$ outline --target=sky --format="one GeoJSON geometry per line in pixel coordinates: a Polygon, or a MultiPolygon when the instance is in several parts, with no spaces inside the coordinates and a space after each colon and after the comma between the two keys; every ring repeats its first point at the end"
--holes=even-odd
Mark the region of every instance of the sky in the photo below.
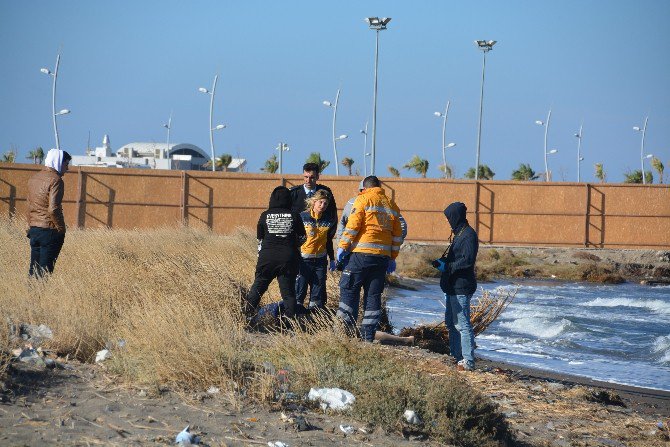
{"type": "MultiPolygon", "coordinates": [[[[83,156],[89,136],[93,148],[108,134],[114,150],[132,141],[166,142],[166,129],[162,127],[172,113],[171,143],[192,143],[209,153],[209,96],[198,92],[198,87],[210,88],[218,73],[213,122],[228,127],[215,133],[216,152],[247,158],[249,172],[258,172],[281,141],[292,149],[283,156],[283,173],[298,173],[311,151],[332,162],[323,174],[335,174],[332,141],[332,110],[321,103],[332,100],[341,88],[336,131],[349,136],[337,145],[339,159],[350,157],[363,175],[364,136],[360,132],[369,121],[368,153],[372,135],[375,34],[364,21],[365,16],[392,17],[387,30],[380,32],[375,175],[388,176],[387,165],[400,169],[403,177],[419,176],[403,167],[415,154],[429,161],[428,177],[440,177],[442,120],[433,114],[450,103],[445,139],[457,145],[447,150],[447,160],[459,178],[475,164],[483,55],[473,40],[497,40],[493,50],[487,54],[480,160],[495,172],[495,179],[508,180],[520,163],[528,163],[537,172],[544,172],[544,127],[536,124],[552,110],[547,148],[559,150],[548,158],[554,181],[577,181],[577,131],[583,122],[581,181],[594,181],[594,163],[603,163],[609,182],[622,182],[626,171],[640,169],[641,133],[632,129],[649,117],[644,153],[656,155],[670,170],[670,50],[670,2],[664,0],[631,2],[615,0],[517,1],[261,1],[257,0],[199,1],[0,1],[0,152],[17,149],[19,162],[28,162],[27,153],[36,147],[55,147],[51,115],[51,78],[39,71],[43,67],[53,70],[57,54],[61,52],[56,108],[72,110],[58,120],[61,148],[83,156]]],[[[340,176],[348,173],[340,164],[340,176]]]]}

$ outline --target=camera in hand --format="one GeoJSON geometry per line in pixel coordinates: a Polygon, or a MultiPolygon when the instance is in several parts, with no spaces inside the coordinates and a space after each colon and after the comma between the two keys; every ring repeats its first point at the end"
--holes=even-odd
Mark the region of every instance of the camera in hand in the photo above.
{"type": "Polygon", "coordinates": [[[446,257],[442,257],[435,260],[431,261],[431,265],[435,268],[441,271],[443,271],[444,266],[446,266],[447,262],[446,257]]]}

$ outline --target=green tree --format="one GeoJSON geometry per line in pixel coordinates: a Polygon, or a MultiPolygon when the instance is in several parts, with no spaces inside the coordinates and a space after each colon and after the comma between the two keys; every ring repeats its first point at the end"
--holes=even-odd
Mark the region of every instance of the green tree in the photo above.
{"type": "Polygon", "coordinates": [[[221,169],[225,172],[227,172],[228,168],[228,167],[232,161],[232,155],[228,154],[223,154],[215,160],[215,165],[216,169],[221,169]]]}
{"type": "Polygon", "coordinates": [[[653,157],[651,161],[651,164],[654,169],[658,172],[659,176],[659,184],[662,184],[663,182],[664,166],[660,159],[653,157]]]}
{"type": "Polygon", "coordinates": [[[601,183],[605,183],[606,181],[606,173],[604,169],[603,163],[596,163],[595,166],[595,176],[600,182],[601,183]]]}
{"type": "MultiPolygon", "coordinates": [[[[479,179],[488,180],[492,180],[495,174],[487,165],[484,164],[479,166],[479,176],[478,174],[479,179]]],[[[468,179],[475,179],[475,169],[476,168],[472,167],[465,173],[464,177],[468,179]]]]}
{"type": "Polygon", "coordinates": [[[323,160],[321,157],[320,152],[312,152],[308,157],[305,162],[306,163],[316,163],[319,167],[319,172],[321,173],[329,166],[330,162],[330,161],[323,160]]]}
{"type": "Polygon", "coordinates": [[[352,174],[352,165],[354,164],[354,160],[352,158],[346,157],[342,159],[341,164],[344,166],[348,169],[348,175],[351,176],[352,174]]]}
{"type": "Polygon", "coordinates": [[[37,148],[29,152],[26,158],[31,159],[33,159],[33,163],[36,164],[42,164],[43,161],[45,156],[44,152],[42,148],[43,147],[37,147],[37,148]]]}
{"type": "Polygon", "coordinates": [[[518,168],[512,172],[511,180],[526,181],[535,180],[539,178],[539,177],[531,167],[530,164],[525,164],[521,163],[518,168]]]}
{"type": "Polygon", "coordinates": [[[404,169],[413,170],[424,178],[425,178],[429,167],[429,162],[425,159],[421,159],[418,155],[414,155],[412,159],[407,163],[403,167],[404,169]]]}
{"type": "MultiPolygon", "coordinates": [[[[642,178],[642,170],[635,170],[633,171],[629,171],[623,174],[625,175],[624,183],[635,183],[639,184],[643,183],[642,178]]],[[[653,174],[649,171],[645,171],[645,181],[648,185],[653,183],[653,174]]]]}
{"type": "Polygon", "coordinates": [[[270,157],[270,158],[266,160],[264,165],[261,169],[261,171],[272,174],[277,172],[279,168],[279,165],[276,154],[275,154],[270,157]]]}
{"type": "Polygon", "coordinates": [[[454,171],[453,166],[448,163],[447,164],[439,165],[438,168],[443,174],[445,179],[446,178],[450,179],[454,178],[454,171]]]}
{"type": "Polygon", "coordinates": [[[387,168],[390,174],[394,177],[398,178],[400,177],[400,173],[399,170],[394,167],[389,165],[387,168]]]}
{"type": "Polygon", "coordinates": [[[15,152],[11,151],[10,151],[3,153],[2,160],[0,161],[7,163],[14,163],[15,161],[15,156],[16,158],[15,152]]]}

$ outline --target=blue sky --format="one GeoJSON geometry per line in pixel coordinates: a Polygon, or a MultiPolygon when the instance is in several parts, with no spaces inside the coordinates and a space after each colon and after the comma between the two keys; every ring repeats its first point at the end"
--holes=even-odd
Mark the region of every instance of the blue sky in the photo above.
{"type": "MultiPolygon", "coordinates": [[[[0,152],[18,148],[20,161],[36,146],[53,147],[50,78],[39,71],[41,67],[53,68],[57,52],[61,52],[57,107],[72,109],[72,113],[59,119],[61,146],[74,154],[83,154],[90,130],[92,147],[108,133],[114,149],[132,141],[166,141],[164,123],[173,112],[172,142],[190,142],[209,152],[208,116],[210,99],[197,91],[200,86],[210,88],[215,74],[219,73],[213,121],[229,126],[215,133],[216,154],[229,153],[247,158],[249,171],[257,172],[281,140],[292,148],[284,157],[284,173],[298,173],[307,155],[315,150],[332,162],[331,110],[321,103],[332,99],[341,87],[337,132],[350,137],[338,144],[338,156],[352,158],[363,173],[363,137],[359,132],[372,115],[374,35],[363,20],[367,16],[393,17],[388,29],[380,34],[380,51],[376,175],[386,176],[388,164],[399,168],[415,154],[430,161],[429,177],[438,177],[441,160],[441,120],[432,115],[451,100],[446,140],[458,143],[446,153],[459,178],[475,163],[482,55],[472,41],[480,39],[499,41],[487,58],[481,162],[489,165],[502,181],[521,163],[529,163],[537,172],[543,171],[543,128],[535,124],[552,108],[548,147],[560,150],[549,158],[554,180],[576,181],[576,138],[572,135],[584,124],[582,180],[593,181],[594,163],[603,162],[610,182],[622,181],[624,171],[640,167],[640,134],[631,128],[649,117],[645,148],[662,160],[670,172],[670,51],[666,48],[670,37],[670,1],[512,1],[506,2],[400,1],[121,1],[107,2],[3,1],[0,5],[0,103],[0,152]]],[[[324,174],[335,173],[333,163],[324,174]]],[[[404,177],[417,176],[401,169],[404,177]]]]}

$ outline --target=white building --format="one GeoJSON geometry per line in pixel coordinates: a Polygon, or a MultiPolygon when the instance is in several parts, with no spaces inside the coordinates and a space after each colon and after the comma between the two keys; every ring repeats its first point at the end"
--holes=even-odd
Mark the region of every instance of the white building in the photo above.
{"type": "MultiPolygon", "coordinates": [[[[102,146],[87,150],[85,156],[73,155],[71,165],[76,166],[84,166],[151,169],[202,170],[210,170],[211,168],[204,166],[209,162],[210,158],[208,154],[200,148],[194,145],[185,143],[170,144],[168,148],[166,143],[144,142],[135,142],[126,144],[113,153],[109,141],[109,137],[104,135],[102,146]]],[[[246,165],[246,159],[234,158],[228,168],[228,172],[244,172],[246,165]]]]}

